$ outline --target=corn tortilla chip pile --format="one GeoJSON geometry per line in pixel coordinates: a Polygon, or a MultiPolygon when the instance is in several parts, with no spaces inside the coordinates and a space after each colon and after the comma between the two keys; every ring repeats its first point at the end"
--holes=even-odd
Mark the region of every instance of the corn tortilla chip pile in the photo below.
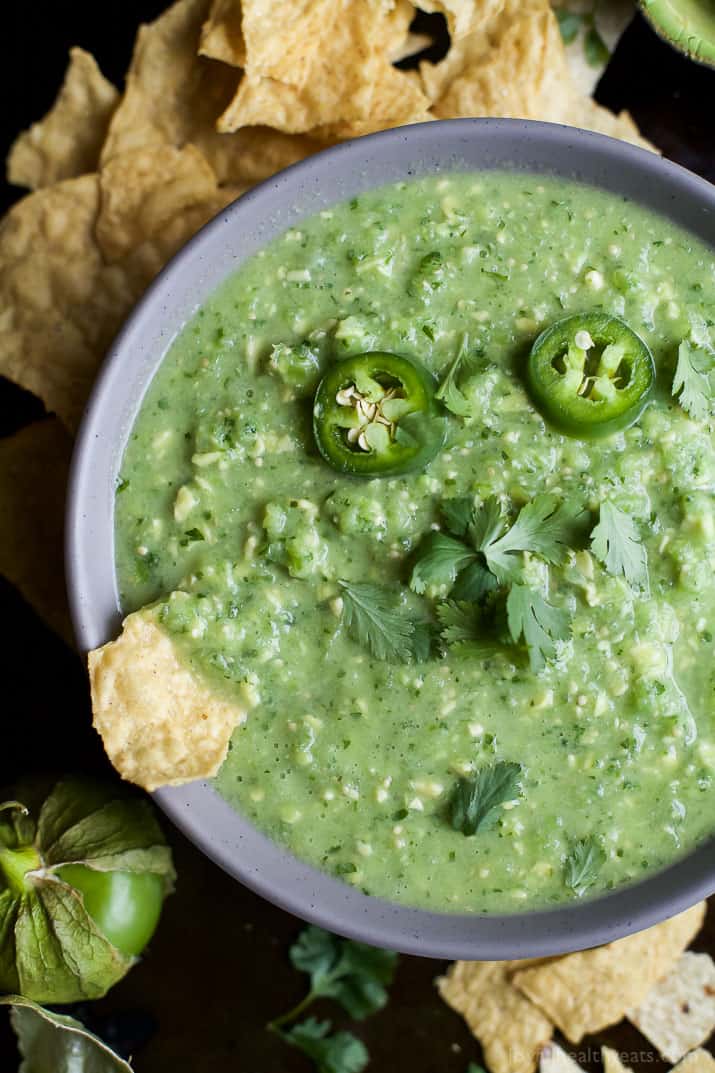
{"type": "MultiPolygon", "coordinates": [[[[707,1040],[715,1027],[715,967],[709,955],[684,953],[702,926],[706,909],[705,902],[652,928],[598,948],[554,958],[500,962],[456,962],[437,984],[442,998],[463,1017],[482,1046],[485,1062],[491,1073],[531,1073],[539,1067],[540,1073],[576,1073],[580,1067],[567,1053],[551,1041],[557,1028],[570,1043],[579,1044],[585,1035],[594,1034],[628,1017],[668,1060],[675,1061],[692,1052],[677,1068],[680,1073],[687,1073],[686,1063],[692,1059],[691,1073],[710,1073],[709,1064],[715,1062],[705,1051],[693,1050],[707,1040]]],[[[604,1073],[630,1073],[615,1050],[603,1048],[604,1073]]]]}
{"type": "MultiPolygon", "coordinates": [[[[71,636],[60,570],[63,493],[72,439],[103,355],[136,301],[169,258],[210,218],[252,185],[337,140],[390,126],[448,116],[520,116],[577,124],[643,142],[628,116],[617,117],[594,103],[572,72],[550,0],[237,0],[176,0],[155,22],[139,28],[122,92],[105,79],[91,54],[73,48],[64,82],[49,114],[18,137],[7,159],[8,180],[30,190],[0,222],[0,373],[41,398],[52,417],[5,442],[0,451],[0,487],[14,519],[14,532],[0,541],[0,569],[63,637],[71,636]],[[444,15],[452,42],[444,60],[405,72],[394,64],[429,43],[410,29],[417,7],[444,15]]],[[[153,774],[145,757],[152,754],[145,741],[137,775],[145,786],[169,775],[157,752],[153,774]]],[[[205,773],[217,760],[209,745],[224,738],[208,735],[205,773]]],[[[152,634],[158,660],[161,640],[152,634]]],[[[128,757],[122,773],[134,771],[128,757]]]]}

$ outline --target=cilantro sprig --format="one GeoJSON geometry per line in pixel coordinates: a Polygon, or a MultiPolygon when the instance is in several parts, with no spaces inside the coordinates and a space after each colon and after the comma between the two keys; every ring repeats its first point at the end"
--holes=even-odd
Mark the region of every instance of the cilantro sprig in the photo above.
{"type": "Polygon", "coordinates": [[[677,363],[672,386],[672,394],[691,417],[697,420],[705,420],[714,413],[715,395],[713,388],[713,375],[715,371],[715,356],[702,347],[685,340],[679,346],[677,363]]]}
{"type": "Polygon", "coordinates": [[[576,501],[545,493],[523,506],[510,526],[497,498],[489,497],[478,509],[470,497],[444,501],[441,512],[445,531],[431,532],[419,547],[410,582],[413,591],[423,594],[431,587],[443,589],[451,599],[437,608],[437,616],[442,626],[442,639],[447,644],[470,644],[482,655],[492,652],[501,639],[494,628],[499,595],[506,600],[506,640],[517,643],[523,640],[527,647],[531,668],[538,671],[557,653],[556,642],[567,639],[571,632],[568,613],[551,606],[541,592],[531,587],[524,578],[524,553],[530,553],[553,565],[564,563],[570,546],[581,539],[585,514],[576,501]],[[485,631],[489,615],[492,629],[485,631]]]}
{"type": "Polygon", "coordinates": [[[594,554],[603,564],[608,572],[615,576],[623,576],[631,586],[643,590],[648,589],[648,568],[647,551],[643,544],[637,527],[632,517],[613,503],[605,499],[601,504],[599,510],[599,520],[593,529],[591,535],[591,548],[594,554]]]}
{"type": "Polygon", "coordinates": [[[289,952],[292,965],[310,977],[310,987],[303,999],[287,1013],[270,1022],[268,1028],[290,1045],[300,1050],[314,1062],[317,1073],[361,1073],[368,1061],[368,1052],[361,1040],[348,1031],[332,1032],[332,1022],[311,1017],[288,1028],[284,1027],[303,1014],[312,1003],[321,998],[334,999],[354,1020],[361,1020],[383,1008],[388,1000],[387,987],[392,983],[398,959],[396,953],[338,937],[311,924],[303,930],[289,952]]]}
{"type": "Polygon", "coordinates": [[[307,1020],[294,1026],[289,1030],[280,1034],[285,1042],[301,1051],[314,1062],[317,1073],[360,1073],[367,1066],[369,1055],[364,1043],[347,1030],[331,1033],[332,1025],[330,1021],[320,1021],[315,1018],[308,1018],[307,1020]]]}
{"type": "Polygon", "coordinates": [[[457,416],[465,418],[471,416],[475,407],[464,394],[459,385],[475,373],[478,368],[478,362],[484,352],[478,350],[470,353],[468,336],[464,334],[461,339],[458,353],[449,367],[436,392],[436,396],[450,412],[457,416]]]}
{"type": "Polygon", "coordinates": [[[339,1002],[351,1017],[361,1020],[382,1008],[388,1000],[387,986],[392,982],[397,962],[397,955],[392,952],[344,939],[311,925],[304,929],[290,951],[291,962],[296,968],[310,976],[310,992],[303,1002],[302,1008],[319,997],[329,997],[339,1002]]]}
{"type": "Polygon", "coordinates": [[[473,836],[492,818],[498,806],[517,797],[519,793],[519,779],[522,771],[521,764],[509,761],[499,761],[483,767],[472,776],[459,779],[454,787],[448,803],[448,815],[452,827],[466,836],[473,836]]]}
{"type": "Polygon", "coordinates": [[[392,591],[372,583],[340,580],[339,584],[343,603],[341,621],[349,635],[360,645],[366,648],[377,660],[407,663],[425,661],[429,656],[431,641],[431,631],[428,623],[421,620],[400,604],[399,599],[392,591]]]}
{"type": "Polygon", "coordinates": [[[606,860],[606,855],[599,841],[593,835],[578,840],[574,843],[566,859],[564,869],[564,883],[580,899],[595,883],[606,860]]]}

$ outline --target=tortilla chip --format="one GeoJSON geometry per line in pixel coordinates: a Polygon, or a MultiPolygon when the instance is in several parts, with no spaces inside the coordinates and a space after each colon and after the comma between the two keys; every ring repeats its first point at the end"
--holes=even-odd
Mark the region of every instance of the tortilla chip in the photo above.
{"type": "Polygon", "coordinates": [[[539,1073],[581,1073],[581,1068],[575,1060],[566,1052],[556,1044],[552,1042],[547,1045],[541,1052],[539,1063],[539,1073]]]}
{"type": "MultiPolygon", "coordinates": [[[[337,0],[240,0],[243,13],[242,25],[246,54],[245,68],[251,76],[273,78],[300,88],[304,86],[311,76],[316,59],[329,40],[339,32],[338,24],[347,18],[345,7],[337,0]]],[[[362,7],[362,0],[351,0],[351,4],[362,7]]]]}
{"type": "Polygon", "coordinates": [[[455,42],[443,61],[436,65],[424,62],[419,66],[424,92],[432,102],[431,112],[439,118],[474,116],[510,117],[556,122],[598,131],[650,148],[628,116],[617,117],[578,91],[572,79],[557,21],[548,0],[506,0],[502,13],[479,31],[455,42]]]}
{"type": "Polygon", "coordinates": [[[275,78],[256,75],[247,70],[231,103],[221,116],[217,125],[220,131],[233,131],[245,126],[268,124],[280,130],[293,133],[305,132],[329,124],[360,121],[400,123],[426,115],[427,101],[418,83],[391,65],[388,55],[406,35],[405,8],[401,5],[386,13],[381,5],[365,0],[352,0],[335,22],[331,32],[329,23],[324,27],[321,47],[311,61],[309,76],[302,85],[288,84],[275,78]]]}
{"type": "Polygon", "coordinates": [[[627,1009],[640,1005],[652,986],[667,973],[700,929],[705,915],[705,903],[700,903],[689,910],[654,927],[598,948],[565,956],[543,966],[528,968],[516,973],[513,979],[514,985],[545,1012],[572,1043],[579,1043],[585,1034],[596,1032],[621,1020],[627,1009]]]}
{"type": "Polygon", "coordinates": [[[481,1042],[486,1063],[492,1073],[532,1073],[536,1069],[540,1050],[552,1038],[553,1024],[547,1016],[511,985],[510,977],[515,968],[544,963],[540,961],[525,961],[473,962],[458,961],[452,965],[447,976],[436,981],[439,991],[444,1001],[465,1018],[470,1030],[481,1042]]]}
{"type": "Polygon", "coordinates": [[[703,1049],[699,1049],[690,1053],[672,1069],[671,1073],[715,1073],[715,1058],[707,1051],[703,1049]]]}
{"type": "MultiPolygon", "coordinates": [[[[101,204],[99,176],[91,175],[65,181],[33,193],[13,206],[0,225],[0,372],[40,397],[48,410],[57,414],[71,431],[75,430],[102,357],[129,311],[165,262],[236,193],[233,187],[214,192],[206,201],[182,212],[112,265],[105,261],[95,235],[101,204]]],[[[157,196],[150,186],[143,191],[150,201],[157,196]]],[[[137,202],[137,214],[144,216],[142,205],[137,202]]]]}
{"type": "Polygon", "coordinates": [[[504,4],[504,0],[456,0],[416,0],[416,6],[426,12],[439,12],[446,17],[450,35],[452,39],[463,37],[479,28],[485,23],[498,15],[504,4]]]}
{"type": "Polygon", "coordinates": [[[202,26],[199,47],[200,55],[240,68],[246,65],[246,50],[242,27],[242,15],[241,0],[213,0],[209,16],[202,26]]]}
{"type": "Polygon", "coordinates": [[[109,759],[122,777],[150,791],[164,785],[175,785],[215,775],[226,755],[231,735],[236,726],[245,721],[246,711],[220,697],[181,662],[171,639],[157,624],[150,610],[144,609],[126,617],[120,638],[88,654],[93,711],[93,725],[100,735],[109,759]]]}
{"type": "Polygon", "coordinates": [[[632,1073],[631,1069],[623,1063],[619,1053],[611,1048],[602,1045],[601,1051],[604,1073],[632,1073]]]}
{"type": "Polygon", "coordinates": [[[73,640],[64,583],[63,542],[65,490],[72,447],[71,439],[58,420],[51,418],[30,425],[13,435],[0,440],[0,501],[5,522],[0,528],[0,573],[18,588],[27,601],[53,630],[72,646],[73,640]]]}
{"type": "Polygon", "coordinates": [[[668,974],[655,985],[637,1009],[627,1011],[627,1017],[657,1049],[663,1058],[675,1062],[707,1040],[715,1028],[715,964],[709,954],[686,952],[679,959],[668,974]]]}
{"type": "Polygon", "coordinates": [[[76,177],[96,170],[110,119],[119,98],[117,90],[101,73],[93,57],[80,48],[72,48],[63,84],[52,108],[46,116],[19,136],[11,148],[7,163],[8,182],[34,190],[68,178],[76,177]]]}
{"type": "Polygon", "coordinates": [[[191,145],[180,150],[164,145],[138,149],[113,158],[103,169],[100,176],[101,206],[96,229],[97,240],[104,256],[109,260],[116,260],[144,241],[163,231],[171,221],[185,212],[210,200],[216,193],[217,187],[215,175],[201,153],[191,145]]]}
{"type": "Polygon", "coordinates": [[[209,0],[178,0],[154,22],[140,28],[126,82],[125,94],[113,117],[102,154],[102,164],[123,153],[150,146],[167,145],[179,148],[191,143],[204,155],[220,184],[231,183],[247,188],[324,146],[306,137],[294,137],[265,127],[243,130],[233,135],[219,134],[215,129],[215,121],[234,96],[238,74],[231,67],[197,56],[201,27],[208,13],[209,0]]]}

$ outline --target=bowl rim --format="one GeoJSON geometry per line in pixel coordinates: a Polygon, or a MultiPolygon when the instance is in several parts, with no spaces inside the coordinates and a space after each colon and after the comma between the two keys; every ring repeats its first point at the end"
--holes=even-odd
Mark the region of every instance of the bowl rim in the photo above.
{"type": "MultiPolygon", "coordinates": [[[[176,315],[172,333],[160,326],[187,277],[195,283],[230,230],[242,236],[258,221],[286,210],[270,237],[319,210],[316,206],[341,202],[350,192],[320,200],[336,173],[347,176],[345,189],[363,183],[358,192],[390,183],[384,175],[372,181],[368,165],[396,159],[406,181],[415,175],[498,169],[550,175],[617,192],[689,229],[715,248],[715,188],[692,173],[641,148],[597,134],[563,126],[523,120],[458,119],[395,128],[331,147],[272,176],[218,214],[176,254],[140,299],[109,350],[90,395],[73,453],[67,496],[65,566],[71,614],[78,646],[83,654],[114,636],[120,619],[113,552],[113,505],[115,481],[128,435],[145,391],[174,338],[216,285],[209,286],[200,300],[176,315]],[[479,166],[455,166],[467,153],[479,155],[479,166]],[[125,399],[127,414],[119,415],[115,399],[125,399]],[[141,365],[142,347],[153,355],[141,365]],[[128,402],[126,393],[141,393],[128,402]]],[[[161,790],[152,795],[162,810],[199,849],[240,882],[284,910],[334,932],[378,946],[431,957],[494,960],[552,955],[598,945],[653,925],[715,892],[715,836],[663,869],[629,885],[581,902],[500,914],[452,914],[398,904],[364,893],[310,866],[261,833],[223,800],[206,780],[161,790]]],[[[234,255],[234,267],[269,240],[258,238],[253,249],[234,255]]]]}

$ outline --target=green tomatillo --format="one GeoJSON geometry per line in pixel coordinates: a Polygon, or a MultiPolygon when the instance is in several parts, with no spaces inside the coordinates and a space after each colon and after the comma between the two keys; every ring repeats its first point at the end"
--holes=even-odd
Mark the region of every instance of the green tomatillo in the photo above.
{"type": "Polygon", "coordinates": [[[174,874],[171,857],[149,801],[116,787],[81,778],[68,778],[56,784],[37,810],[15,800],[0,804],[0,989],[37,1002],[66,1003],[101,997],[127,972],[154,932],[164,899],[173,887],[174,874]]]}

